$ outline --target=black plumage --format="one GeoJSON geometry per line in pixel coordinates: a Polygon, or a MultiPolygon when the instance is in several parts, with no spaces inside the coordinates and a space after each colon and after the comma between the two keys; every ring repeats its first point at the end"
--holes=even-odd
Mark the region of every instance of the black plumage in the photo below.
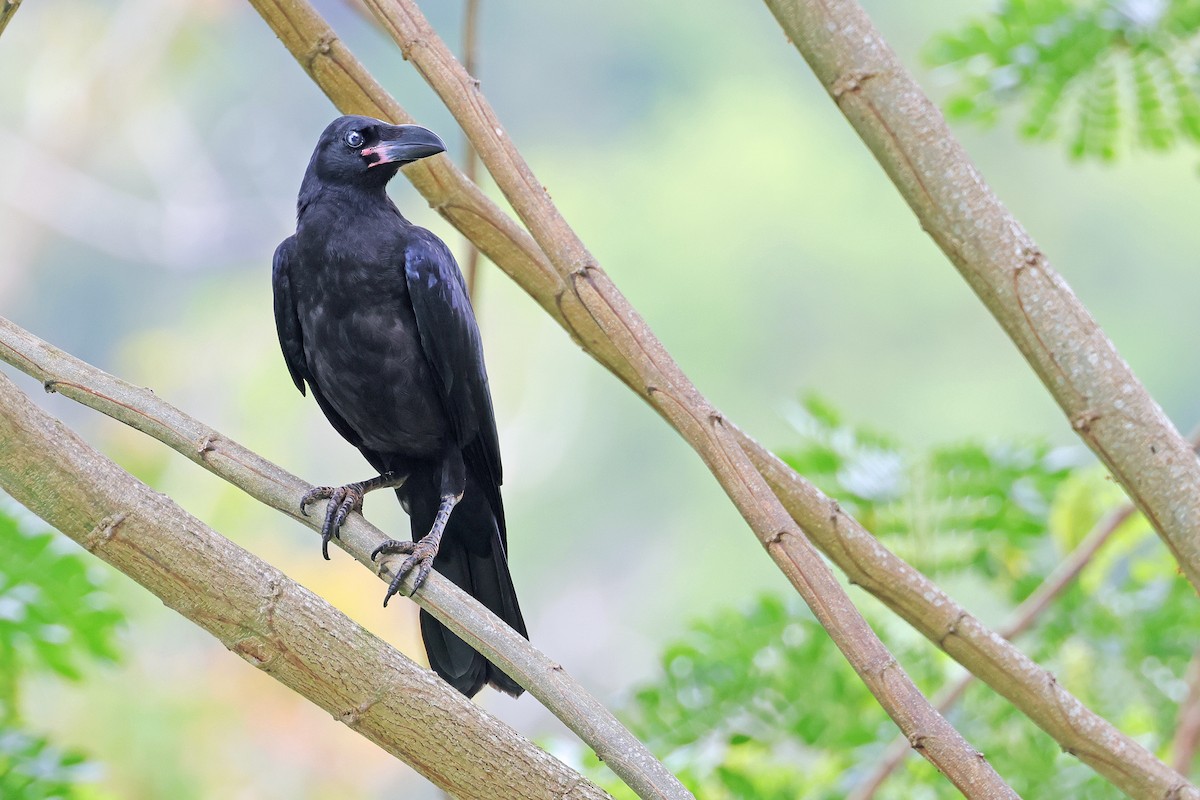
{"type": "MultiPolygon", "coordinates": [[[[306,171],[299,195],[296,233],[282,242],[275,253],[273,275],[277,331],[287,366],[299,391],[308,388],[333,427],[362,453],[380,477],[342,487],[320,487],[305,497],[301,509],[317,498],[330,498],[322,534],[324,551],[350,510],[360,510],[365,492],[392,486],[411,519],[412,542],[391,540],[376,551],[409,553],[384,602],[399,588],[401,575],[416,569],[418,585],[432,567],[478,599],[522,635],[527,635],[508,568],[498,439],[478,328],[461,273],[447,246],[431,232],[408,222],[386,194],[386,185],[403,164],[444,151],[444,145],[434,133],[415,125],[393,126],[371,118],[349,115],[335,120],[323,132],[306,171]]],[[[431,666],[454,687],[471,697],[486,683],[517,696],[520,686],[422,610],[421,629],[431,666]]]]}

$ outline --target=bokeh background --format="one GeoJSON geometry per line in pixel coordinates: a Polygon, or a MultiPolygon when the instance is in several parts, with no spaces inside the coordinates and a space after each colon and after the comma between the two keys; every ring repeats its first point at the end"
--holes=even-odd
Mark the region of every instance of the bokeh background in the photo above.
{"type": "MultiPolygon", "coordinates": [[[[479,55],[483,91],[568,219],[699,387],[734,420],[773,447],[788,447],[799,396],[816,391],[851,418],[917,445],[966,439],[1039,439],[1074,445],[1070,428],[1022,359],[930,240],[760,3],[707,0],[684,5],[621,0],[601,4],[483,0],[479,55]]],[[[0,313],[79,357],[141,385],[316,484],[366,478],[369,468],[291,385],[274,339],[269,273],[272,250],[293,229],[295,192],[317,134],[336,113],[249,5],[234,0],[57,0],[24,5],[0,41],[0,313]]],[[[513,571],[534,642],[601,697],[616,701],[657,669],[660,647],[695,617],[786,585],[702,465],[650,410],[589,359],[506,277],[485,263],[477,297],[504,454],[513,571]]],[[[94,757],[99,790],[120,798],[428,798],[440,796],[423,779],[236,657],[115,572],[108,582],[128,616],[121,663],[97,667],[80,683],[45,682],[24,700],[37,729],[94,757]]],[[[1180,428],[1200,420],[1197,154],[1126,155],[1114,167],[1070,162],[1059,145],[1029,145],[1005,125],[957,130],[985,177],[1039,243],[1180,428]]],[[[383,585],[340,553],[324,563],[311,532],[263,508],[164,447],[16,376],[40,402],[129,469],[236,542],[271,561],[418,660],[423,658],[411,603],[380,609],[383,585]]],[[[361,59],[421,122],[443,133],[458,159],[464,146],[453,119],[386,38],[351,3],[326,0],[316,5],[361,59]]],[[[948,76],[923,68],[919,52],[931,37],[989,9],[986,1],[863,4],[931,94],[944,97],[948,76]]],[[[568,738],[536,701],[483,694],[479,702],[531,738],[568,738]]],[[[462,255],[463,240],[400,178],[391,192],[408,217],[435,230],[462,255]]],[[[458,43],[463,9],[458,0],[430,0],[424,10],[447,41],[458,43]]],[[[408,530],[390,499],[374,497],[366,513],[385,529],[408,530]]]]}

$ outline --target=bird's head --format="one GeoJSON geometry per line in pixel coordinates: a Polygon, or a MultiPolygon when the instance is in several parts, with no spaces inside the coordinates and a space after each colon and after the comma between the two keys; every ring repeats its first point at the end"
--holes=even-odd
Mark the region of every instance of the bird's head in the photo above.
{"type": "Polygon", "coordinates": [[[325,184],[340,184],[364,187],[382,187],[393,177],[402,165],[445,151],[445,144],[434,132],[417,125],[393,125],[366,116],[343,116],[330,123],[322,134],[311,159],[308,172],[325,184]]]}

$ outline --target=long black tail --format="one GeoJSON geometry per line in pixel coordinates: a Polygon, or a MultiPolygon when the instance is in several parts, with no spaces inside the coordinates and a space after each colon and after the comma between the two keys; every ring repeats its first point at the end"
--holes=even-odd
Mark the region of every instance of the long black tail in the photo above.
{"type": "MultiPolygon", "coordinates": [[[[501,532],[503,528],[503,508],[493,509],[482,486],[468,468],[467,484],[463,497],[450,516],[434,565],[434,569],[477,599],[524,637],[528,636],[508,567],[506,549],[501,532]]],[[[524,690],[513,680],[422,609],[420,613],[420,626],[430,665],[445,680],[468,697],[475,695],[485,683],[515,697],[524,690]]],[[[432,527],[440,500],[432,473],[417,469],[397,492],[410,515],[413,541],[424,537],[432,527]]]]}

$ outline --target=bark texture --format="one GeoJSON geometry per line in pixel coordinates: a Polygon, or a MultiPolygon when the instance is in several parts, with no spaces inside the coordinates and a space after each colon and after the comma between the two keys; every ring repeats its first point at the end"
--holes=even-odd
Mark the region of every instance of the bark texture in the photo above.
{"type": "Polygon", "coordinates": [[[136,480],[36,406],[4,374],[0,378],[0,484],[10,495],[93,554],[130,576],[171,607],[209,632],[244,660],[323,708],[336,719],[404,761],[455,797],[488,800],[495,798],[608,798],[607,794],[457,693],[430,671],[421,668],[287,576],[220,536],[162,495],[136,480]]]}

